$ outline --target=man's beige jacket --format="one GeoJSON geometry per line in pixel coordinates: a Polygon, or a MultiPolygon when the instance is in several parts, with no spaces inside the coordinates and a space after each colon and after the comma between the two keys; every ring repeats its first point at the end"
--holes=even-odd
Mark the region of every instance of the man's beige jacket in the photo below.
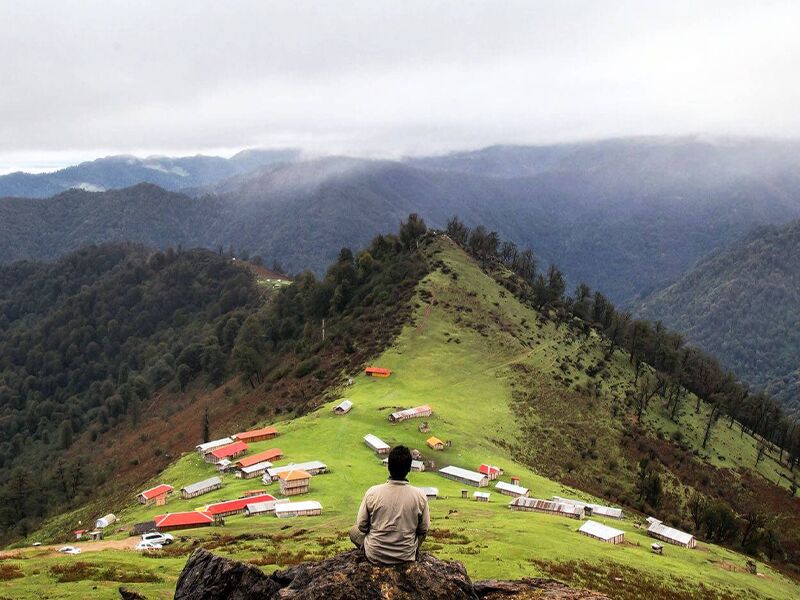
{"type": "Polygon", "coordinates": [[[430,526],[430,517],[427,498],[422,492],[405,481],[389,480],[388,482],[368,489],[361,504],[355,525],[361,533],[365,534],[364,545],[365,554],[370,561],[383,564],[392,564],[414,561],[416,557],[417,545],[417,538],[426,535],[430,526]]]}

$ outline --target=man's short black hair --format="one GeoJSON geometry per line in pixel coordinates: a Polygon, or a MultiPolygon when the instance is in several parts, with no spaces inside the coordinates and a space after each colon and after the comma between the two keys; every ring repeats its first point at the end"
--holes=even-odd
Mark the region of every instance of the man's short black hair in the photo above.
{"type": "Polygon", "coordinates": [[[412,458],[410,450],[405,446],[401,445],[393,448],[390,453],[388,459],[388,467],[391,479],[396,480],[404,480],[411,470],[412,458]]]}

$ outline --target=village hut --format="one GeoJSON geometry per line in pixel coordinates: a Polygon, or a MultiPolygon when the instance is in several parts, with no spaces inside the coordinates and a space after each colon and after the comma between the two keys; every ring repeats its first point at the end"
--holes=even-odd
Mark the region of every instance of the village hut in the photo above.
{"type": "Polygon", "coordinates": [[[496,480],[504,471],[499,467],[486,464],[482,464],[477,471],[487,476],[490,481],[496,480]]]}
{"type": "Polygon", "coordinates": [[[205,456],[209,452],[217,448],[231,444],[234,440],[230,437],[221,438],[197,445],[196,450],[201,456],[205,456]]]}
{"type": "Polygon", "coordinates": [[[414,418],[418,418],[430,416],[432,413],[432,408],[428,405],[423,405],[417,407],[406,409],[396,412],[390,414],[388,418],[390,422],[398,422],[414,418]]]}
{"type": "Polygon", "coordinates": [[[247,467],[253,465],[267,461],[275,461],[283,458],[283,453],[281,449],[277,448],[273,448],[248,456],[238,459],[235,463],[237,468],[247,467]]]}
{"type": "Polygon", "coordinates": [[[391,447],[376,436],[372,434],[367,434],[363,439],[366,445],[379,455],[386,454],[390,453],[391,447]]]}
{"type": "Polygon", "coordinates": [[[432,436],[426,440],[426,444],[433,450],[440,451],[444,450],[445,444],[443,441],[436,437],[432,436]]]}
{"type": "Polygon", "coordinates": [[[252,516],[270,514],[274,514],[276,505],[283,504],[290,502],[290,499],[277,499],[277,500],[246,504],[244,512],[245,516],[252,516]]]}
{"type": "Polygon", "coordinates": [[[652,537],[671,544],[691,549],[696,547],[696,540],[693,535],[665,525],[657,519],[649,518],[648,520],[649,524],[647,532],[652,537]]]}
{"type": "Polygon", "coordinates": [[[248,444],[238,441],[230,444],[213,449],[204,456],[205,461],[210,463],[215,464],[224,459],[231,460],[244,454],[248,449],[248,444]]]}
{"type": "Polygon", "coordinates": [[[234,440],[248,443],[252,443],[274,438],[278,435],[278,430],[273,426],[270,426],[262,428],[238,433],[231,436],[234,440]]]}
{"type": "Polygon", "coordinates": [[[417,487],[427,498],[438,498],[438,488],[434,487],[417,487]]]}
{"type": "Polygon", "coordinates": [[[265,473],[268,468],[273,465],[268,461],[264,461],[262,462],[240,468],[236,473],[236,478],[249,479],[261,476],[265,473]]]}
{"type": "Polygon", "coordinates": [[[495,489],[500,493],[508,496],[515,497],[519,497],[523,496],[526,497],[530,494],[528,488],[517,485],[510,484],[505,482],[497,482],[495,485],[495,489]]]}
{"type": "Polygon", "coordinates": [[[146,533],[150,532],[155,531],[156,527],[154,521],[150,520],[150,521],[135,523],[130,531],[130,536],[140,536],[146,533]]]}
{"type": "Polygon", "coordinates": [[[345,399],[333,408],[333,413],[339,415],[343,415],[349,412],[353,408],[353,403],[349,399],[345,399]]]}
{"type": "Polygon", "coordinates": [[[318,501],[308,500],[310,501],[292,502],[284,504],[277,504],[274,509],[277,518],[284,518],[321,515],[322,510],[322,506],[318,501]]]}
{"type": "Polygon", "coordinates": [[[452,466],[448,466],[439,470],[438,473],[444,477],[461,483],[477,487],[484,487],[488,486],[488,478],[483,474],[458,467],[452,466]]]}
{"type": "Polygon", "coordinates": [[[475,491],[473,494],[474,499],[479,502],[489,502],[490,498],[490,493],[484,492],[475,491]]]}
{"type": "Polygon", "coordinates": [[[184,486],[180,491],[182,499],[190,499],[210,492],[222,488],[222,481],[220,477],[215,476],[210,478],[184,486]]]}
{"type": "MultiPolygon", "coordinates": [[[[425,466],[424,462],[420,460],[416,460],[412,459],[411,466],[411,472],[425,472],[425,466]]],[[[381,463],[388,466],[388,458],[384,458],[381,463]]]]}
{"type": "Polygon", "coordinates": [[[95,527],[97,529],[102,529],[108,527],[113,524],[117,522],[117,517],[113,514],[110,513],[96,520],[95,527]]]}
{"type": "Polygon", "coordinates": [[[310,486],[311,475],[307,472],[302,470],[292,470],[278,474],[280,485],[280,491],[283,496],[290,496],[308,493],[310,486]]]}
{"type": "Polygon", "coordinates": [[[620,530],[613,528],[592,520],[587,520],[577,531],[583,535],[597,539],[607,543],[616,544],[621,544],[624,540],[624,532],[620,530]]]}
{"type": "Polygon", "coordinates": [[[155,526],[158,531],[163,532],[174,530],[185,529],[209,526],[213,524],[214,520],[213,516],[206,512],[194,511],[187,511],[185,512],[171,513],[154,517],[155,526]]]}
{"type": "Polygon", "coordinates": [[[154,504],[158,506],[166,504],[167,496],[174,491],[172,486],[165,484],[161,484],[142,492],[137,496],[137,501],[141,504],[149,506],[154,504]]]}
{"type": "Polygon", "coordinates": [[[572,499],[564,498],[557,496],[552,496],[555,502],[571,504],[585,509],[586,516],[599,516],[617,519],[622,519],[624,516],[622,509],[590,503],[572,499]]]}
{"type": "Polygon", "coordinates": [[[243,513],[246,505],[255,503],[275,500],[275,497],[269,494],[264,493],[258,496],[253,496],[220,502],[209,505],[203,511],[211,515],[212,517],[217,518],[243,513]]]}
{"type": "Polygon", "coordinates": [[[277,478],[280,473],[287,472],[294,470],[301,470],[306,472],[313,476],[323,474],[327,472],[328,468],[326,464],[320,461],[310,461],[306,462],[277,467],[271,467],[267,469],[262,479],[263,483],[268,485],[277,478]]]}
{"type": "Polygon", "coordinates": [[[391,369],[370,366],[370,367],[365,368],[365,374],[370,377],[384,378],[388,378],[392,373],[391,369]]]}
{"type": "Polygon", "coordinates": [[[509,506],[512,510],[537,512],[577,519],[583,519],[585,515],[583,508],[570,504],[564,504],[542,499],[531,498],[520,496],[511,501],[509,506]]]}

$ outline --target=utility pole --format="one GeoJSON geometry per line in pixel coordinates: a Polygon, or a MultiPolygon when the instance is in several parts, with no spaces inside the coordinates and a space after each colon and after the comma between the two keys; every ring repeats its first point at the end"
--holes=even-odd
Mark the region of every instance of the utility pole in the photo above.
{"type": "Polygon", "coordinates": [[[325,320],[323,317],[322,322],[322,340],[324,343],[325,339],[325,320]]]}

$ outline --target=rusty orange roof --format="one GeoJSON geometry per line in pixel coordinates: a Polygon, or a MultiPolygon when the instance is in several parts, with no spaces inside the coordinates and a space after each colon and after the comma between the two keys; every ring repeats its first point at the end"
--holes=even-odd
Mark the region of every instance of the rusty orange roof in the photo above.
{"type": "Polygon", "coordinates": [[[294,481],[304,479],[308,479],[312,476],[308,472],[301,470],[293,470],[279,473],[278,476],[281,479],[288,481],[294,481]]]}
{"type": "Polygon", "coordinates": [[[376,374],[389,375],[391,374],[391,370],[386,368],[374,367],[368,367],[365,369],[365,373],[372,374],[372,373],[376,374]]]}
{"type": "Polygon", "coordinates": [[[273,448],[252,455],[241,458],[235,463],[240,467],[247,467],[261,462],[274,460],[282,456],[283,456],[282,450],[278,448],[273,448]]]}
{"type": "Polygon", "coordinates": [[[444,442],[438,438],[432,436],[426,440],[426,443],[430,445],[436,445],[440,444],[444,445],[444,442]]]}
{"type": "Polygon", "coordinates": [[[276,436],[278,433],[277,429],[273,426],[269,426],[264,428],[243,432],[241,432],[234,435],[232,437],[237,440],[246,442],[254,438],[266,436],[276,436]]]}

